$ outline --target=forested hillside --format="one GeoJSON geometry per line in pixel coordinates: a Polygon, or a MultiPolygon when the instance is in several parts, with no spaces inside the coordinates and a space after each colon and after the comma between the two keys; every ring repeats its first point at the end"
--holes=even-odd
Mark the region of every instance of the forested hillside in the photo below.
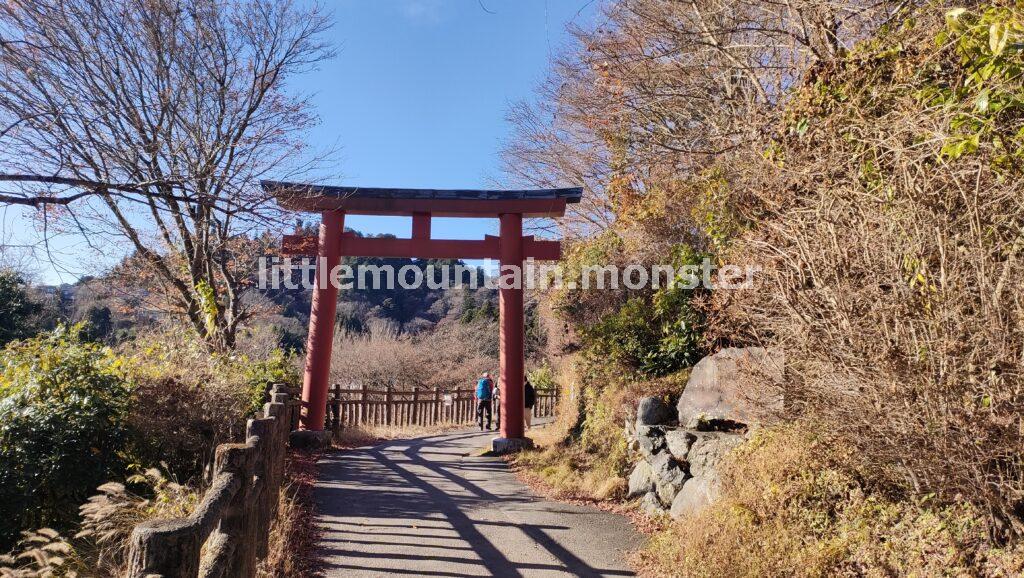
{"type": "Polygon", "coordinates": [[[587,183],[585,202],[560,227],[574,240],[565,264],[573,271],[586,264],[685,263],[707,255],[717,264],[755,265],[760,270],[750,290],[561,291],[546,295],[555,319],[567,324],[569,347],[551,352],[563,387],[580,393],[558,444],[519,460],[557,489],[604,499],[623,496],[634,457],[621,428],[644,394],[675,400],[697,358],[726,346],[760,346],[785,351],[785,412],[731,457],[717,503],[660,529],[639,563],[658,575],[1017,575],[1024,570],[1024,442],[1020,281],[1022,139],[1024,135],[1024,12],[1016,2],[800,2],[621,0],[608,3],[600,28],[575,30],[579,46],[556,64],[540,106],[519,105],[511,116],[519,133],[506,149],[507,168],[524,182],[540,186],[567,181],[587,183]]]}
{"type": "MultiPolygon", "coordinates": [[[[130,340],[136,335],[175,319],[174,304],[157,280],[141,274],[138,257],[133,254],[105,272],[58,286],[34,285],[14,268],[3,269],[5,277],[0,277],[0,291],[9,296],[9,321],[13,337],[30,335],[34,330],[51,330],[61,323],[86,323],[91,337],[97,341],[113,344],[130,340]]],[[[405,289],[396,282],[393,286],[372,284],[374,268],[390,267],[396,272],[407,266],[415,267],[424,273],[432,266],[438,269],[466,264],[452,260],[423,260],[388,258],[347,258],[344,262],[356,271],[363,266],[370,267],[365,286],[341,290],[339,297],[339,326],[344,331],[363,333],[372,325],[381,323],[400,333],[412,335],[431,331],[442,321],[494,323],[497,319],[497,292],[486,284],[486,275],[482,268],[468,267],[463,279],[450,282],[453,291],[422,284],[414,289],[405,289]]],[[[245,300],[254,311],[252,320],[246,323],[242,333],[265,332],[286,350],[303,351],[308,323],[313,275],[300,258],[293,258],[287,273],[281,273],[277,288],[270,286],[270,276],[267,272],[266,287],[260,287],[259,270],[254,266],[245,282],[245,300]],[[289,275],[287,287],[283,275],[289,275]]],[[[268,259],[267,269],[275,264],[285,269],[285,262],[278,256],[280,240],[269,234],[248,241],[262,247],[266,254],[252,257],[268,259]]],[[[299,221],[294,234],[312,234],[314,227],[299,221]]],[[[0,332],[0,343],[9,341],[0,332]]]]}

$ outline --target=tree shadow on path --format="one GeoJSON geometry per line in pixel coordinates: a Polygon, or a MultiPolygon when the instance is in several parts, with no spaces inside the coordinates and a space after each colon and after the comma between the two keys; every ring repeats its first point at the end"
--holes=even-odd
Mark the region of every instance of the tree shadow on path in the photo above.
{"type": "MultiPolygon", "coordinates": [[[[321,465],[321,480],[317,492],[326,576],[361,576],[408,575],[433,576],[633,576],[624,564],[607,564],[608,553],[587,546],[596,530],[609,525],[629,528],[625,520],[603,519],[613,515],[582,507],[546,502],[517,481],[502,461],[491,458],[466,458],[467,451],[487,440],[480,434],[472,433],[387,442],[378,446],[335,453],[326,457],[321,465]],[[606,562],[595,567],[594,557],[606,562]]],[[[615,544],[620,549],[632,546],[612,535],[601,543],[615,544]]],[[[636,542],[630,530],[624,541],[636,542]]]]}

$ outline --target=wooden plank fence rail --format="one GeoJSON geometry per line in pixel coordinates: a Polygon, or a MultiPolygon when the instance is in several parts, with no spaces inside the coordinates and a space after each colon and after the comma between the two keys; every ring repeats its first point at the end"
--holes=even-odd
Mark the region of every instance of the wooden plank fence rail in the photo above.
{"type": "Polygon", "coordinates": [[[188,518],[149,521],[139,524],[131,533],[128,578],[218,578],[254,576],[257,564],[268,552],[269,529],[277,514],[279,493],[284,475],[285,458],[289,435],[297,422],[300,406],[293,389],[275,384],[261,417],[248,420],[245,443],[223,444],[217,448],[213,481],[194,512],[188,518]]]}
{"type": "MultiPolygon", "coordinates": [[[[328,403],[327,419],[325,427],[333,432],[337,432],[347,427],[370,426],[393,426],[397,427],[470,424],[474,421],[476,408],[473,388],[463,388],[447,391],[436,388],[416,388],[401,390],[392,388],[372,389],[364,386],[359,388],[344,388],[338,383],[331,387],[328,403]]],[[[559,395],[558,390],[542,390],[537,392],[534,410],[534,418],[555,416],[559,395]]]]}
{"type": "Polygon", "coordinates": [[[536,403],[533,409],[533,418],[548,417],[553,417],[556,415],[559,398],[559,390],[540,390],[536,392],[536,403]]]}

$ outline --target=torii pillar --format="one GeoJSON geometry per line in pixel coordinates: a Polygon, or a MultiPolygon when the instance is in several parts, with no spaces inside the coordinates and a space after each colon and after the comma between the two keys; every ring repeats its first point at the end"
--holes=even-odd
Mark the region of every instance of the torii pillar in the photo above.
{"type": "Polygon", "coordinates": [[[344,222],[344,212],[328,210],[323,212],[317,247],[317,259],[310,315],[302,393],[303,403],[300,422],[304,430],[323,430],[325,421],[329,378],[339,288],[330,278],[331,271],[341,263],[344,222]]]}
{"type": "Polygon", "coordinates": [[[500,345],[501,435],[492,442],[495,452],[514,451],[532,443],[524,435],[524,309],[523,288],[526,278],[523,259],[556,260],[562,255],[559,241],[538,240],[522,234],[524,217],[557,217],[564,214],[567,203],[578,203],[582,194],[581,188],[498,191],[470,190],[390,189],[355,187],[335,187],[263,181],[264,189],[275,196],[282,208],[299,211],[320,212],[323,217],[318,238],[285,235],[283,246],[284,254],[317,256],[316,280],[312,302],[303,386],[302,428],[312,434],[324,432],[338,289],[331,276],[343,256],[399,257],[425,259],[499,259],[500,345]],[[432,239],[430,221],[433,216],[450,217],[499,218],[501,235],[477,241],[432,239]],[[412,236],[406,239],[357,237],[343,232],[345,214],[412,216],[412,236]]]}
{"type": "MultiPolygon", "coordinates": [[[[500,223],[499,248],[500,253],[499,286],[500,361],[501,411],[501,441],[496,441],[495,445],[507,445],[509,440],[524,439],[524,307],[523,288],[524,276],[523,267],[522,214],[507,213],[499,215],[500,223]]],[[[503,448],[494,447],[496,451],[503,448]]]]}

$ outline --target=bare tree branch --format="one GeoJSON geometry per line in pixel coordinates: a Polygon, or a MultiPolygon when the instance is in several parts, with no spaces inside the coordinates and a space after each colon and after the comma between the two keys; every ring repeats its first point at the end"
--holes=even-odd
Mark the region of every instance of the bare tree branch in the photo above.
{"type": "Polygon", "coordinates": [[[306,97],[285,93],[284,82],[332,55],[332,50],[319,38],[331,22],[318,6],[291,1],[251,0],[24,0],[0,5],[0,124],[0,180],[18,187],[0,194],[0,204],[38,207],[50,232],[49,221],[67,219],[85,233],[85,223],[93,219],[119,233],[152,276],[144,276],[163,300],[180,305],[180,312],[214,348],[232,347],[238,322],[247,315],[241,296],[249,274],[234,252],[246,243],[240,236],[244,227],[277,221],[278,213],[258,184],[263,175],[296,175],[318,166],[305,147],[305,131],[317,121],[306,97]],[[77,213],[91,206],[89,216],[77,213]]]}

